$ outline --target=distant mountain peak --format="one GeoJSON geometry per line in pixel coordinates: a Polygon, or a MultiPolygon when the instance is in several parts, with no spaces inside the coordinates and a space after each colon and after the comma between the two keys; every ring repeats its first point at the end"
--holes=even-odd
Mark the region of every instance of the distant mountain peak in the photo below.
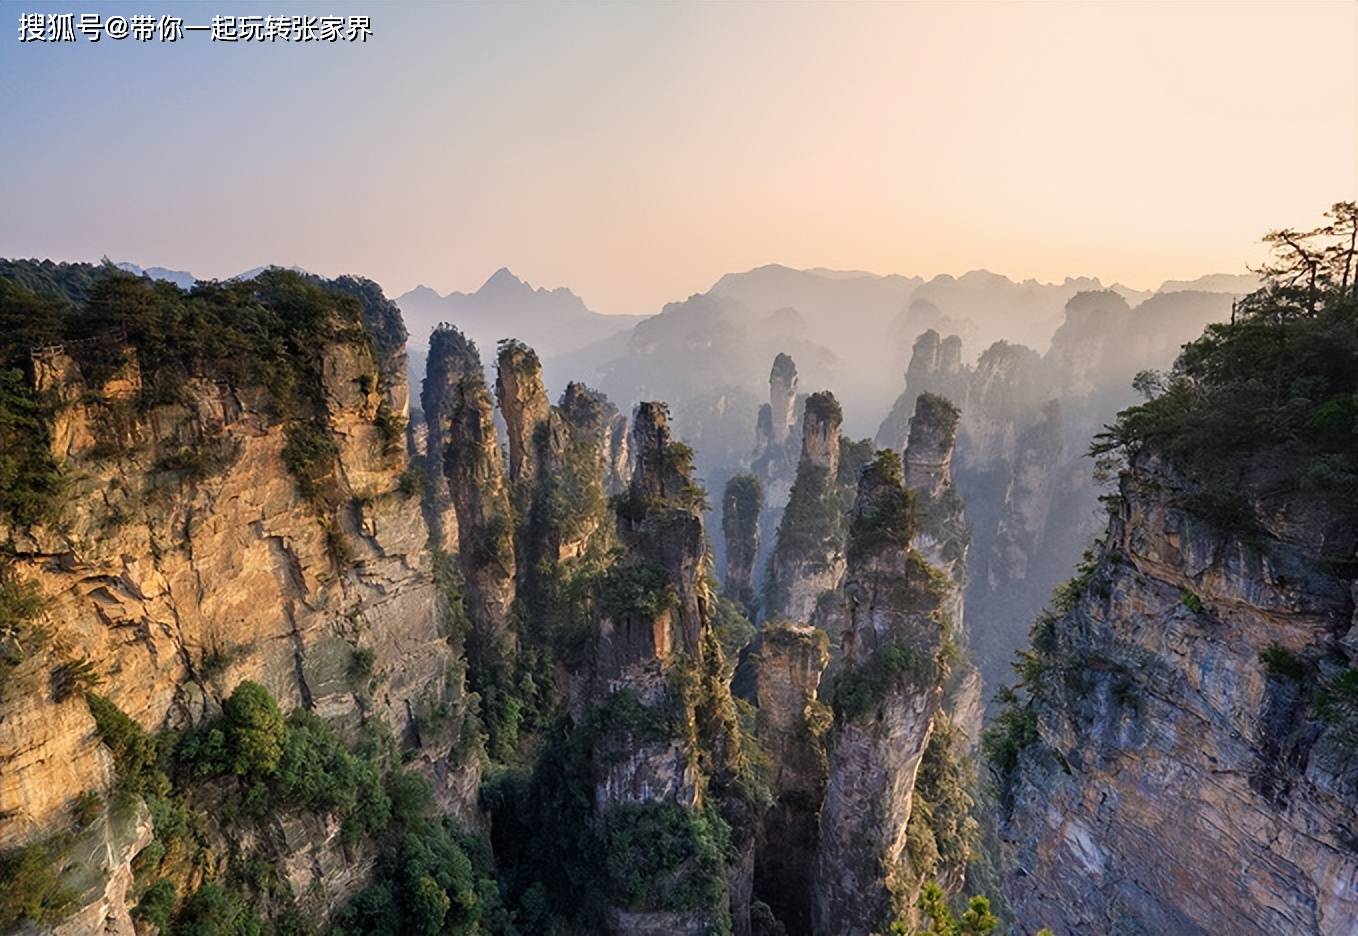
{"type": "Polygon", "coordinates": [[[490,291],[506,291],[512,289],[532,288],[524,281],[519,278],[506,267],[501,267],[492,274],[479,289],[478,293],[490,291]]]}

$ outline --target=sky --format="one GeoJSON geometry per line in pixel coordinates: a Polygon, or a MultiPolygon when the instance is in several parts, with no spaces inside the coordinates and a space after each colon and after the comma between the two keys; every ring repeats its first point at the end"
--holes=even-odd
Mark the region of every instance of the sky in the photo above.
{"type": "Polygon", "coordinates": [[[18,0],[0,9],[0,256],[131,260],[220,278],[267,262],[372,277],[394,296],[416,285],[471,291],[502,265],[538,286],[569,286],[598,312],[643,313],[707,288],[724,273],[772,263],[932,275],[984,268],[1016,278],[1090,275],[1144,289],[1210,272],[1239,272],[1260,258],[1258,239],[1270,227],[1311,225],[1332,202],[1356,197],[1358,169],[1358,3],[1332,3],[582,4],[208,3],[46,4],[18,0]],[[189,25],[222,14],[369,15],[374,36],[365,44],[215,44],[202,32],[175,43],[112,41],[47,44],[18,42],[20,12],[182,15],[189,25]]]}

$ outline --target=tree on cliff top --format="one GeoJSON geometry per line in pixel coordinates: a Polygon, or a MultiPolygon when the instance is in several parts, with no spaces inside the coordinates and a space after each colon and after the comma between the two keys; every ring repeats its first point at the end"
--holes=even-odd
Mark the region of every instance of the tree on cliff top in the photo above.
{"type": "Polygon", "coordinates": [[[1126,409],[1093,442],[1091,454],[1130,458],[1150,450],[1178,465],[1202,495],[1201,499],[1219,519],[1250,523],[1240,490],[1263,452],[1276,452],[1275,480],[1331,500],[1351,502],[1358,491],[1358,260],[1353,249],[1358,238],[1358,206],[1342,202],[1329,211],[1330,222],[1309,232],[1274,231],[1264,239],[1273,249],[1274,259],[1259,271],[1265,278],[1263,286],[1238,304],[1231,322],[1209,325],[1200,338],[1187,344],[1168,375],[1139,375],[1138,387],[1151,395],[1145,403],[1126,409]]]}

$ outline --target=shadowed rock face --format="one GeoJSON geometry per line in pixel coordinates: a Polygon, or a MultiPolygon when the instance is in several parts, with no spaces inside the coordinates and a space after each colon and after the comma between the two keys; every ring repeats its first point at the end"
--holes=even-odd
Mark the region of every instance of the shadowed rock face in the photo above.
{"type": "Polygon", "coordinates": [[[1205,323],[1229,316],[1230,296],[1186,292],[1156,295],[1130,310],[1123,296],[1104,290],[1085,291],[1073,282],[1063,321],[1045,354],[1001,340],[984,349],[974,364],[958,363],[963,349],[939,321],[937,334],[917,331],[904,388],[876,435],[877,447],[899,451],[906,444],[916,399],[924,391],[946,398],[961,409],[952,472],[974,534],[974,567],[966,589],[974,623],[970,646],[991,685],[1009,682],[1012,655],[1025,644],[1029,627],[1055,586],[1066,577],[1103,522],[1089,460],[1084,457],[1090,438],[1134,399],[1131,383],[1138,370],[1170,366],[1182,343],[1198,335],[1205,323]],[[1055,400],[1060,417],[1045,409],[1055,400]]]}
{"type": "MultiPolygon", "coordinates": [[[[763,530],[773,532],[778,528],[782,511],[787,504],[800,462],[801,438],[791,430],[803,420],[806,397],[796,393],[798,379],[796,366],[791,357],[781,352],[775,359],[770,375],[769,402],[761,405],[756,421],[755,444],[750,463],[750,472],[761,482],[763,497],[760,525],[763,530]]],[[[766,568],[774,537],[768,536],[754,559],[754,566],[762,570],[766,568]]],[[[757,609],[751,603],[750,612],[751,621],[757,619],[757,609]]]]}
{"type": "Polygon", "coordinates": [[[841,410],[833,395],[828,392],[819,392],[807,398],[803,420],[802,455],[791,495],[778,530],[778,541],[770,558],[764,615],[802,622],[810,621],[820,595],[837,587],[843,568],[842,545],[834,501],[839,466],[841,410]]]}
{"type": "Polygon", "coordinates": [[[431,492],[428,519],[433,540],[444,553],[454,556],[458,551],[459,538],[456,511],[444,475],[444,456],[449,444],[450,418],[453,404],[459,397],[458,385],[463,378],[482,366],[475,346],[458,331],[449,327],[442,327],[431,333],[426,372],[421,387],[421,406],[426,426],[423,448],[423,463],[426,473],[438,480],[429,485],[431,492]]]}
{"type": "Polygon", "coordinates": [[[537,486],[531,493],[529,527],[542,541],[534,544],[530,564],[540,563],[545,556],[553,565],[582,557],[605,520],[607,486],[614,473],[608,449],[615,421],[620,419],[617,409],[603,394],[580,383],[569,383],[558,404],[536,431],[534,438],[537,486]]]}
{"type": "Polygon", "coordinates": [[[598,437],[601,449],[614,417],[618,414],[617,408],[603,394],[577,382],[570,382],[563,392],[559,405],[560,412],[581,435],[598,437]]]}
{"type": "MultiPolygon", "coordinates": [[[[689,817],[707,801],[719,810],[743,753],[721,650],[711,626],[713,603],[703,571],[707,555],[702,523],[703,496],[693,479],[690,449],[671,439],[665,404],[644,401],[636,409],[631,436],[636,462],[627,494],[615,500],[621,553],[598,597],[599,619],[593,700],[596,706],[644,707],[650,723],[641,729],[634,718],[605,719],[592,739],[595,753],[594,815],[606,835],[614,823],[626,820],[619,807],[654,809],[678,807],[689,817]]],[[[631,936],[658,933],[705,933],[730,929],[740,936],[749,934],[754,842],[748,831],[722,855],[721,897],[710,905],[678,911],[660,907],[610,906],[606,915],[609,932],[631,936]]],[[[694,856],[672,870],[673,874],[710,874],[694,856]]]]}
{"type": "Polygon", "coordinates": [[[1262,462],[1243,488],[1260,526],[1246,533],[1216,525],[1192,509],[1191,491],[1174,469],[1143,453],[1124,477],[1101,554],[1065,613],[1033,639],[1045,677],[1028,709],[1039,739],[1023,748],[1006,789],[1012,808],[1002,833],[1016,848],[1017,868],[1004,885],[1018,918],[1069,933],[1298,934],[1351,932],[1358,917],[1358,850],[1353,846],[1358,793],[1351,727],[1319,716],[1306,698],[1335,673],[1358,662],[1356,591],[1323,557],[1354,549],[1354,517],[1308,502],[1306,492],[1281,487],[1262,462]]]}
{"type": "Polygon", "coordinates": [[[632,488],[644,496],[662,500],[678,491],[691,480],[667,457],[671,446],[668,408],[663,402],[641,402],[634,413],[631,441],[635,460],[632,488]]]}
{"type": "Polygon", "coordinates": [[[609,493],[618,493],[627,487],[630,482],[634,460],[626,416],[615,410],[610,417],[606,427],[605,454],[607,469],[605,477],[605,490],[609,493]]]}
{"type": "Polygon", "coordinates": [[[951,376],[960,373],[962,368],[961,358],[962,350],[962,339],[956,335],[949,335],[940,342],[938,352],[938,371],[943,374],[951,376]]]}
{"type": "Polygon", "coordinates": [[[530,483],[537,471],[534,440],[548,420],[550,405],[543,382],[541,364],[535,352],[518,341],[506,341],[501,344],[497,360],[496,396],[506,427],[509,456],[509,477],[512,483],[522,479],[530,483]]]}
{"type": "Polygon", "coordinates": [[[772,785],[774,803],[761,825],[755,857],[754,893],[770,906],[775,916],[793,933],[811,932],[812,874],[817,849],[819,808],[824,795],[827,767],[822,735],[827,709],[816,700],[821,678],[830,658],[826,632],[810,626],[783,622],[767,622],[742,662],[738,677],[742,692],[756,707],[760,742],[775,767],[772,785]]]}
{"type": "Polygon", "coordinates": [[[905,846],[915,780],[942,697],[944,669],[939,657],[946,629],[943,606],[948,588],[910,545],[912,526],[910,499],[901,484],[899,462],[881,454],[863,475],[854,507],[842,597],[847,613],[843,669],[835,684],[835,721],[829,737],[829,776],[820,822],[820,839],[814,873],[813,922],[817,933],[862,934],[882,931],[897,915],[909,913],[919,882],[912,877],[905,846]]]}
{"type": "Polygon", "coordinates": [[[759,408],[756,421],[755,444],[753,452],[753,461],[757,463],[767,458],[773,439],[773,423],[772,410],[770,404],[764,403],[759,408]]]}
{"type": "Polygon", "coordinates": [[[664,403],[644,402],[637,407],[633,423],[632,440],[636,461],[630,488],[633,500],[655,504],[640,523],[633,518],[621,518],[619,535],[642,561],[665,572],[675,587],[678,599],[675,613],[673,645],[694,659],[700,655],[700,636],[709,612],[710,598],[701,571],[706,551],[700,508],[692,472],[690,449],[670,438],[668,410],[664,403]]]}
{"type": "Polygon", "coordinates": [[[984,560],[983,572],[992,590],[999,591],[1027,577],[1029,565],[1040,549],[1046,530],[1054,486],[1059,479],[1054,467],[1060,464],[1063,454],[1062,416],[1059,402],[1051,401],[1043,408],[1040,421],[1021,434],[1017,441],[1011,474],[1004,494],[1003,507],[991,553],[984,560]]]}
{"type": "MultiPolygon", "coordinates": [[[[962,501],[953,484],[951,471],[959,412],[949,401],[928,392],[919,396],[904,457],[904,486],[914,494],[918,514],[910,543],[930,565],[942,572],[950,583],[943,596],[941,610],[959,643],[965,643],[964,598],[971,533],[962,501]]],[[[950,674],[946,689],[945,708],[953,724],[960,730],[967,749],[974,749],[980,737],[983,699],[980,675],[967,653],[950,674]]]]}
{"type": "Polygon", "coordinates": [[[763,506],[763,488],[758,478],[752,475],[737,475],[728,482],[723,496],[722,518],[726,549],[725,591],[730,598],[740,604],[747,616],[753,619],[757,613],[757,600],[753,585],[754,564],[759,551],[759,519],[763,506]]]}
{"type": "Polygon", "coordinates": [[[492,403],[475,346],[451,327],[437,329],[431,337],[429,369],[436,386],[446,388],[439,409],[447,413],[443,471],[458,519],[459,559],[465,581],[464,604],[480,643],[493,655],[512,652],[516,639],[510,627],[510,610],[515,594],[515,559],[512,516],[500,448],[495,432],[492,403]]]}

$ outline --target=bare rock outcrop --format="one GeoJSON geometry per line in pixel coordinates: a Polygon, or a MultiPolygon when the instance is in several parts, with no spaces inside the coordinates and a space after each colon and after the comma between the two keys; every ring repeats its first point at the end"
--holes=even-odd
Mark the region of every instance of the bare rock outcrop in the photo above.
{"type": "Polygon", "coordinates": [[[947,400],[930,393],[922,393],[918,399],[903,460],[904,485],[915,497],[917,517],[911,543],[930,565],[940,571],[949,582],[941,607],[958,648],[958,659],[950,671],[944,706],[954,726],[961,732],[968,749],[975,749],[981,732],[983,691],[980,675],[967,649],[967,630],[964,618],[964,598],[971,533],[961,498],[952,481],[952,463],[960,412],[947,400]]]}
{"type": "Polygon", "coordinates": [[[904,482],[907,488],[917,492],[922,497],[932,498],[940,496],[951,483],[951,465],[956,437],[959,414],[958,408],[945,398],[926,392],[917,397],[904,456],[904,482]]]}
{"type": "Polygon", "coordinates": [[[538,470],[535,439],[549,418],[550,404],[542,378],[542,367],[537,355],[531,348],[519,341],[502,341],[498,350],[495,393],[505,425],[508,444],[509,481],[530,483],[538,470]]]}
{"type": "Polygon", "coordinates": [[[770,419],[771,429],[770,444],[775,445],[782,445],[787,439],[794,425],[797,394],[798,376],[796,365],[791,357],[785,353],[780,353],[776,356],[769,377],[770,397],[770,419]]]}
{"type": "Polygon", "coordinates": [[[1004,493],[1003,507],[992,548],[983,568],[992,591],[1000,592],[1027,577],[1029,565],[1042,548],[1059,474],[1055,469],[1062,462],[1064,444],[1060,403],[1054,399],[1042,408],[1040,420],[1021,434],[1017,441],[1009,480],[1004,493]]]}
{"type": "Polygon", "coordinates": [[[905,388],[879,427],[875,440],[877,448],[901,452],[907,441],[911,416],[914,411],[916,399],[923,393],[930,393],[945,397],[959,406],[966,406],[969,375],[961,363],[962,341],[956,334],[940,339],[939,333],[931,328],[920,334],[915,341],[905,377],[905,388]]]}
{"type": "Polygon", "coordinates": [[[823,735],[830,722],[829,709],[817,699],[821,678],[830,659],[826,632],[807,625],[767,621],[737,670],[741,693],[757,708],[757,735],[773,766],[772,788],[773,804],[761,823],[755,856],[754,890],[790,932],[811,932],[812,873],[819,837],[819,810],[825,791],[827,767],[823,735]]]}
{"type": "MultiPolygon", "coordinates": [[[[35,388],[55,400],[47,433],[66,486],[52,521],[29,525],[0,521],[6,575],[34,586],[43,600],[36,623],[50,639],[26,653],[5,676],[0,714],[0,838],[7,846],[37,841],[68,825],[71,807],[81,793],[109,793],[115,770],[82,695],[91,687],[147,731],[190,726],[218,713],[221,701],[244,679],[262,683],[285,710],[306,706],[346,732],[369,720],[387,726],[412,766],[432,778],[442,806],[461,815],[474,815],[478,765],[453,755],[456,737],[417,731],[420,720],[439,710],[456,724],[465,705],[459,668],[436,608],[436,589],[419,498],[402,487],[408,463],[403,442],[408,408],[400,317],[369,281],[285,283],[314,293],[332,317],[315,346],[292,350],[290,382],[272,386],[211,372],[178,374],[174,399],[138,394],[137,387],[164,385],[159,363],[128,343],[114,367],[96,369],[72,348],[48,348],[31,360],[35,388]],[[279,416],[283,388],[295,392],[288,418],[279,416]]],[[[130,859],[151,839],[140,800],[109,797],[89,852],[100,860],[80,865],[100,877],[99,888],[80,888],[84,904],[66,928],[131,932],[125,901],[130,859]]],[[[304,882],[334,898],[329,880],[304,882]]]]}
{"type": "Polygon", "coordinates": [[[667,868],[645,898],[615,893],[606,916],[609,932],[634,936],[661,932],[702,933],[732,929],[738,934],[749,933],[754,817],[731,789],[745,757],[719,645],[711,626],[713,603],[703,571],[707,553],[701,518],[704,499],[693,478],[690,450],[671,438],[665,405],[646,401],[637,406],[632,433],[636,464],[627,495],[618,501],[616,522],[623,553],[599,584],[596,677],[593,702],[594,821],[605,839],[629,844],[650,823],[663,821],[689,841],[694,854],[667,868]],[[730,852],[717,857],[697,837],[704,809],[714,809],[744,834],[733,832],[730,852]],[[674,887],[705,894],[698,907],[675,907],[674,887]]]}
{"type": "Polygon", "coordinates": [[[1005,883],[1010,901],[1028,931],[1044,924],[1058,933],[1304,934],[1349,932],[1358,918],[1358,850],[1353,847],[1358,798],[1350,714],[1319,711],[1306,702],[1358,661],[1353,643],[1356,595],[1332,556],[1352,552],[1356,535],[1351,515],[1322,508],[1301,491],[1279,488],[1263,459],[1243,486],[1258,527],[1244,530],[1204,514],[1182,476],[1154,456],[1143,452],[1124,476],[1098,557],[1067,589],[1062,607],[1038,625],[1029,672],[1030,702],[1009,714],[1016,751],[1003,789],[1009,810],[1004,835],[1016,847],[1017,867],[1005,883]]]}
{"type": "Polygon", "coordinates": [[[776,545],[770,559],[765,588],[764,616],[810,622],[820,595],[837,587],[844,568],[841,516],[837,502],[842,412],[833,395],[825,390],[808,397],[803,418],[802,451],[794,487],[779,525],[776,545]]]}
{"type": "Polygon", "coordinates": [[[513,653],[517,639],[510,626],[510,610],[515,594],[516,558],[514,548],[512,515],[503,458],[495,430],[491,398],[476,347],[456,329],[445,325],[431,335],[429,358],[430,379],[447,388],[441,411],[446,413],[447,425],[439,430],[448,440],[443,456],[443,474],[458,518],[458,555],[464,581],[464,601],[479,647],[492,656],[513,653]]]}
{"type": "Polygon", "coordinates": [[[754,567],[759,551],[759,522],[763,507],[763,487],[758,478],[750,473],[732,477],[726,485],[722,502],[722,523],[726,549],[725,594],[740,605],[747,617],[753,619],[757,616],[758,604],[753,582],[754,567]]]}
{"type": "Polygon", "coordinates": [[[834,685],[835,720],[829,735],[829,776],[820,821],[820,838],[814,873],[813,921],[815,933],[864,934],[883,931],[893,920],[910,914],[923,869],[912,869],[906,847],[916,776],[942,700],[946,666],[942,658],[948,627],[945,604],[949,589],[945,579],[910,546],[914,522],[910,497],[903,486],[899,458],[885,451],[864,471],[853,510],[843,593],[848,625],[843,636],[845,664],[834,685]]]}
{"type": "Polygon", "coordinates": [[[799,411],[805,398],[797,394],[798,375],[795,363],[789,355],[780,352],[774,360],[769,379],[769,402],[761,406],[757,419],[754,450],[751,461],[751,471],[764,485],[768,506],[777,509],[786,504],[798,465],[800,442],[792,432],[800,417],[799,411]]]}

